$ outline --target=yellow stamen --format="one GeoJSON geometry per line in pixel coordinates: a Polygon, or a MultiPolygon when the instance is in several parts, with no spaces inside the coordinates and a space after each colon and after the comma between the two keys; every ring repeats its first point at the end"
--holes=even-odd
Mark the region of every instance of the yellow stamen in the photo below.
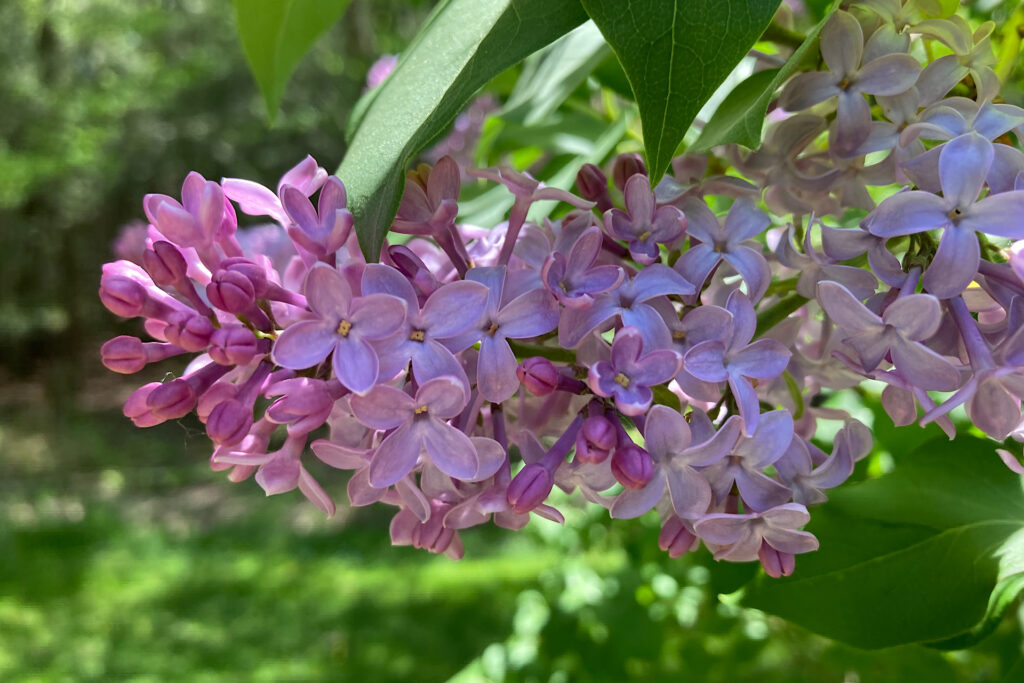
{"type": "Polygon", "coordinates": [[[499,326],[496,322],[491,322],[489,327],[486,329],[486,333],[490,336],[492,336],[498,331],[499,326]]]}
{"type": "Polygon", "coordinates": [[[674,340],[685,340],[688,334],[684,331],[678,330],[677,331],[673,331],[672,336],[674,340]]]}
{"type": "Polygon", "coordinates": [[[339,323],[337,330],[337,334],[343,337],[347,337],[353,325],[348,321],[343,319],[339,323]]]}
{"type": "Polygon", "coordinates": [[[628,388],[630,384],[630,379],[622,373],[620,371],[613,379],[614,383],[615,382],[624,388],[628,388]]]}
{"type": "Polygon", "coordinates": [[[414,410],[414,414],[419,415],[426,413],[428,411],[428,407],[425,405],[417,407],[414,410]]]}
{"type": "Polygon", "coordinates": [[[425,340],[425,332],[422,330],[414,330],[410,333],[409,338],[411,340],[421,342],[425,340]]]}
{"type": "Polygon", "coordinates": [[[652,235],[651,231],[645,231],[639,235],[639,241],[646,241],[652,235]]]}

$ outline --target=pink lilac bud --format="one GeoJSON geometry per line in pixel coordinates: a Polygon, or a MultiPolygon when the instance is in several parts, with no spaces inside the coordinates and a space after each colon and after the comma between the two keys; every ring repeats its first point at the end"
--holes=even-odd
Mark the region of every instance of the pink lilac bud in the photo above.
{"type": "Polygon", "coordinates": [[[665,521],[659,534],[658,542],[660,550],[667,551],[671,559],[677,559],[697,546],[697,538],[690,528],[679,518],[675,516],[671,516],[665,521]]]}
{"type": "Polygon", "coordinates": [[[144,268],[156,284],[162,286],[173,286],[187,278],[187,263],[177,247],[166,241],[158,241],[154,243],[153,248],[145,251],[142,258],[144,268]]]}
{"type": "Polygon", "coordinates": [[[196,394],[188,382],[181,378],[177,378],[161,384],[150,393],[146,402],[147,406],[154,415],[165,420],[181,418],[191,412],[196,403],[196,394]]]}
{"type": "Polygon", "coordinates": [[[576,186],[581,196],[585,199],[595,202],[597,210],[602,214],[613,207],[609,194],[607,177],[601,169],[595,165],[587,163],[582,166],[576,177],[576,186]]]}
{"type": "Polygon", "coordinates": [[[616,158],[613,168],[613,182],[620,191],[624,191],[626,183],[632,176],[638,174],[647,175],[647,169],[644,163],[642,156],[636,153],[629,153],[627,154],[621,154],[616,158]]]}
{"type": "Polygon", "coordinates": [[[152,342],[144,343],[139,339],[131,336],[119,336],[108,341],[101,348],[101,358],[104,365],[110,370],[123,374],[132,374],[141,370],[149,363],[159,361],[184,352],[182,348],[172,344],[164,344],[152,342]]]}
{"type": "Polygon", "coordinates": [[[129,396],[123,407],[123,414],[132,420],[137,427],[151,427],[162,423],[166,419],[156,416],[148,406],[148,398],[153,391],[162,385],[158,382],[151,382],[140,387],[129,396]]]}
{"type": "Polygon", "coordinates": [[[654,468],[652,460],[648,452],[633,443],[616,449],[612,457],[611,470],[613,475],[624,487],[632,489],[642,489],[649,483],[654,473],[654,468]]]}
{"type": "Polygon", "coordinates": [[[99,294],[101,301],[106,308],[116,315],[127,318],[137,317],[141,314],[147,300],[146,292],[142,285],[128,278],[116,276],[102,278],[99,294]]]}
{"type": "Polygon", "coordinates": [[[206,288],[207,297],[212,305],[229,313],[240,314],[244,313],[252,307],[255,301],[255,289],[251,280],[242,273],[230,270],[220,269],[213,274],[211,281],[206,288]]]}
{"type": "Polygon", "coordinates": [[[252,406],[247,406],[237,399],[229,399],[216,405],[210,413],[206,422],[206,433],[217,446],[231,446],[237,444],[243,440],[253,425],[253,415],[252,406]]]}
{"type": "Polygon", "coordinates": [[[560,373],[551,361],[542,357],[532,357],[521,362],[517,368],[517,375],[520,381],[530,393],[536,396],[545,396],[550,394],[558,388],[560,373]]]}
{"type": "Polygon", "coordinates": [[[455,536],[456,530],[444,527],[443,522],[445,515],[453,506],[449,503],[433,498],[430,502],[431,513],[427,521],[416,526],[412,533],[412,545],[417,548],[427,550],[433,553],[442,553],[447,550],[455,536]]]}
{"type": "Polygon", "coordinates": [[[609,419],[598,414],[587,418],[583,421],[580,431],[576,439],[576,460],[588,463],[598,463],[603,462],[617,445],[617,431],[609,419]]]}
{"type": "Polygon", "coordinates": [[[533,509],[542,503],[549,495],[553,486],[553,478],[551,473],[541,462],[527,464],[511,481],[507,490],[507,499],[515,514],[523,514],[533,509]]]}
{"type": "Polygon", "coordinates": [[[767,543],[767,541],[762,540],[761,546],[758,552],[758,557],[765,573],[774,578],[778,578],[792,575],[795,568],[795,557],[792,553],[787,553],[777,550],[767,543]]]}
{"type": "Polygon", "coordinates": [[[197,352],[205,350],[210,343],[211,337],[216,329],[210,320],[202,316],[180,312],[176,312],[169,317],[164,332],[165,337],[172,343],[189,352],[197,352]]]}
{"type": "Polygon", "coordinates": [[[219,328],[211,335],[209,353],[210,357],[217,363],[223,365],[248,365],[259,354],[269,352],[269,344],[260,344],[269,340],[257,340],[251,331],[239,325],[232,325],[219,328]]]}

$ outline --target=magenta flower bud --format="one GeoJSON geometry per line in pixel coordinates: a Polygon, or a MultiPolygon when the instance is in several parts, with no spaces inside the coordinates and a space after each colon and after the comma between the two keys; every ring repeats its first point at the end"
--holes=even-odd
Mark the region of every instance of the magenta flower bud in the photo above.
{"type": "Polygon", "coordinates": [[[255,288],[251,280],[244,274],[237,271],[220,269],[214,273],[211,281],[207,286],[206,290],[208,299],[213,306],[230,313],[239,314],[244,313],[252,307],[255,301],[255,288]]]}
{"type": "Polygon", "coordinates": [[[576,460],[589,463],[598,463],[603,462],[617,445],[617,433],[614,425],[605,417],[596,415],[586,418],[583,422],[576,439],[576,460]]]}
{"type": "Polygon", "coordinates": [[[647,175],[647,169],[641,155],[636,153],[630,153],[626,154],[621,154],[616,158],[613,168],[613,182],[619,190],[624,192],[626,183],[632,176],[638,174],[647,175]]]}
{"type": "Polygon", "coordinates": [[[261,350],[258,341],[251,331],[239,325],[234,325],[216,329],[211,336],[210,341],[209,356],[217,363],[223,365],[248,365],[261,350]]]}
{"type": "Polygon", "coordinates": [[[654,468],[652,460],[648,452],[632,443],[616,449],[612,457],[611,466],[612,475],[626,488],[639,490],[645,487],[650,481],[654,473],[654,468]]]}
{"type": "Polygon", "coordinates": [[[151,382],[140,387],[132,393],[126,401],[123,408],[123,414],[130,419],[139,427],[148,427],[160,424],[166,419],[154,415],[147,403],[150,395],[154,390],[162,385],[158,382],[151,382]]]}
{"type": "Polygon", "coordinates": [[[211,321],[205,317],[198,315],[190,315],[186,313],[175,313],[169,317],[167,326],[164,330],[164,336],[172,343],[190,352],[197,352],[205,350],[215,329],[211,321]]]}
{"type": "Polygon", "coordinates": [[[453,505],[433,498],[430,502],[431,511],[427,522],[419,524],[412,530],[412,543],[413,547],[426,550],[432,553],[444,553],[451,544],[455,536],[456,530],[442,526],[444,518],[453,505]]]}
{"type": "Polygon", "coordinates": [[[680,518],[673,515],[665,521],[659,534],[658,543],[660,549],[668,552],[670,558],[677,559],[697,546],[697,537],[680,518]]]}
{"type": "Polygon", "coordinates": [[[238,273],[245,276],[250,282],[253,287],[256,298],[264,298],[271,284],[267,279],[264,269],[259,265],[248,259],[242,258],[231,258],[223,260],[220,264],[220,268],[234,273],[238,273]]]}
{"type": "Polygon", "coordinates": [[[516,514],[524,514],[541,504],[548,496],[553,486],[553,478],[549,470],[539,463],[532,463],[525,466],[511,481],[507,489],[507,501],[516,514]]]}
{"type": "Polygon", "coordinates": [[[116,315],[127,318],[137,317],[142,314],[148,299],[145,289],[141,284],[124,276],[111,276],[102,278],[99,293],[101,301],[106,308],[116,315]]]}
{"type": "Polygon", "coordinates": [[[148,362],[144,345],[139,338],[128,336],[118,336],[104,343],[100,350],[102,363],[110,370],[122,374],[132,374],[144,368],[148,362]]]}
{"type": "Polygon", "coordinates": [[[518,378],[530,393],[536,396],[546,396],[555,391],[559,385],[560,373],[551,361],[542,357],[531,357],[520,363],[516,370],[518,378]]]}
{"type": "Polygon", "coordinates": [[[758,557],[765,573],[774,578],[778,578],[792,575],[795,568],[795,555],[779,551],[772,547],[763,539],[761,546],[758,552],[758,557]]]}
{"type": "Polygon", "coordinates": [[[601,169],[595,165],[587,163],[581,167],[576,178],[576,186],[581,196],[586,199],[595,202],[598,210],[602,213],[612,207],[608,189],[608,178],[601,169]]]}
{"type": "Polygon", "coordinates": [[[157,285],[166,286],[171,286],[187,278],[187,266],[186,261],[177,247],[166,241],[159,241],[154,244],[152,249],[146,250],[143,254],[143,265],[149,275],[157,285]]]}
{"type": "Polygon", "coordinates": [[[211,440],[219,446],[231,446],[237,444],[243,440],[253,425],[253,415],[251,406],[246,406],[236,399],[229,399],[217,404],[209,414],[206,423],[206,431],[211,440]]]}
{"type": "Polygon", "coordinates": [[[191,385],[185,379],[177,378],[159,385],[150,392],[146,400],[146,405],[155,416],[166,420],[180,418],[192,411],[196,404],[196,395],[191,385]]]}

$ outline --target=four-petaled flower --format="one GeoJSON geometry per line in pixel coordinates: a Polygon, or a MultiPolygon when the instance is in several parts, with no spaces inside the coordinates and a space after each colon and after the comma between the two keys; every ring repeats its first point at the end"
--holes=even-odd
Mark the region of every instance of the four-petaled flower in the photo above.
{"type": "Polygon", "coordinates": [[[615,404],[619,411],[627,415],[640,415],[646,412],[654,399],[651,387],[667,382],[677,374],[681,366],[682,359],[676,351],[669,349],[656,349],[643,354],[644,342],[639,331],[631,327],[625,327],[617,332],[612,343],[610,361],[600,361],[591,366],[588,375],[588,384],[595,394],[605,397],[614,397],[615,404]]]}

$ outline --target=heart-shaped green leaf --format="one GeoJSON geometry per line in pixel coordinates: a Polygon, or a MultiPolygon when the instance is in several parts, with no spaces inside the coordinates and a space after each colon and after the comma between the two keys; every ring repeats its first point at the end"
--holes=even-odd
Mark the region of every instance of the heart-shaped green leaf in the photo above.
{"type": "Polygon", "coordinates": [[[762,576],[749,587],[746,604],[781,616],[816,632],[863,648],[877,648],[909,643],[931,643],[937,647],[965,648],[992,630],[1024,584],[1024,479],[1012,473],[998,460],[992,442],[961,436],[954,441],[930,441],[900,459],[893,473],[834,492],[829,502],[813,511],[809,528],[821,541],[821,550],[798,558],[795,576],[778,581],[762,576]]]}
{"type": "Polygon", "coordinates": [[[767,27],[779,5],[778,0],[587,0],[581,1],[616,53],[631,84],[640,112],[648,166],[652,182],[659,180],[697,113],[767,27]]]}
{"type": "Polygon", "coordinates": [[[271,3],[264,0],[234,0],[238,31],[249,67],[261,90],[271,122],[276,118],[284,88],[299,62],[317,40],[344,12],[351,0],[275,0],[271,3]]]}
{"type": "Polygon", "coordinates": [[[586,21],[586,14],[576,0],[446,0],[440,4],[408,49],[403,53],[393,73],[357,111],[354,126],[350,126],[350,145],[338,172],[348,191],[348,205],[353,214],[361,247],[366,258],[375,260],[397,209],[404,182],[404,171],[412,156],[443,133],[471,96],[494,76],[586,21]]]}

